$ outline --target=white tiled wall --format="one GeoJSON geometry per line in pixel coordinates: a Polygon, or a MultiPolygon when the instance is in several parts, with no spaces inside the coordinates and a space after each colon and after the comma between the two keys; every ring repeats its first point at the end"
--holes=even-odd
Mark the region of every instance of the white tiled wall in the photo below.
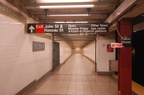
{"type": "Polygon", "coordinates": [[[105,36],[101,37],[98,37],[96,47],[96,58],[97,68],[97,72],[109,72],[109,60],[115,60],[115,50],[112,52],[107,52],[107,44],[109,44],[115,42],[114,37],[114,35],[112,34],[110,35],[105,36]]]}
{"type": "Polygon", "coordinates": [[[63,41],[59,41],[60,47],[60,63],[63,63],[71,54],[71,48],[67,43],[63,41]]]}
{"type": "Polygon", "coordinates": [[[83,54],[92,60],[95,61],[95,41],[92,42],[88,45],[85,47],[84,46],[83,53],[83,54]]]}
{"type": "Polygon", "coordinates": [[[109,60],[115,60],[115,52],[107,52],[107,44],[111,44],[110,43],[115,41],[113,40],[98,40],[97,43],[97,52],[96,50],[97,53],[97,57],[96,55],[97,59],[96,57],[97,61],[97,71],[100,72],[109,72],[109,60]]]}
{"type": "Polygon", "coordinates": [[[42,38],[30,35],[24,33],[24,28],[25,28],[24,24],[17,21],[2,14],[0,14],[0,95],[14,95],[34,80],[37,80],[50,70],[52,69],[52,41],[47,39],[42,38]],[[32,41],[45,42],[45,51],[33,52],[32,51],[32,41]]]}

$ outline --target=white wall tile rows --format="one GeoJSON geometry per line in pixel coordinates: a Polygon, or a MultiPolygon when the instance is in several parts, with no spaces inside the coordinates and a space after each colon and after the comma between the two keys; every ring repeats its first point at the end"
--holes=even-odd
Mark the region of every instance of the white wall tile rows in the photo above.
{"type": "Polygon", "coordinates": [[[83,54],[92,60],[95,61],[95,41],[92,42],[88,45],[85,47],[84,46],[83,53],[83,54]]]}
{"type": "Polygon", "coordinates": [[[29,35],[24,33],[25,24],[19,22],[2,14],[0,14],[0,44],[1,42],[0,47],[0,95],[14,95],[34,80],[38,80],[40,78],[46,73],[50,70],[52,69],[52,41],[47,39],[42,38],[35,36],[29,35]],[[33,52],[32,51],[32,41],[45,42],[45,51],[33,52]]]}
{"type": "MultiPolygon", "coordinates": [[[[114,34],[111,33],[111,34],[103,36],[101,36],[97,37],[96,44],[96,59],[97,67],[96,65],[97,69],[97,72],[109,72],[109,60],[115,60],[115,50],[112,52],[107,52],[107,44],[109,44],[116,41],[114,39],[114,34]]],[[[88,57],[94,61],[95,61],[95,41],[94,41],[88,45],[85,47],[84,46],[83,53],[84,55],[88,57]]]]}
{"type": "Polygon", "coordinates": [[[96,55],[97,62],[96,60],[97,64],[97,71],[100,72],[109,72],[109,60],[115,60],[115,51],[113,52],[107,52],[107,44],[111,44],[109,43],[114,42],[114,40],[98,40],[97,43],[97,52],[96,50],[97,54],[97,57],[96,55]]]}
{"type": "Polygon", "coordinates": [[[107,52],[107,44],[109,44],[115,42],[114,38],[114,34],[111,34],[106,36],[100,37],[98,37],[96,47],[96,58],[97,68],[97,72],[109,72],[109,60],[115,60],[115,48],[113,52],[107,52]]]}
{"type": "Polygon", "coordinates": [[[72,53],[71,48],[67,43],[63,41],[59,41],[60,47],[60,64],[62,64],[71,54],[72,53]]]}
{"type": "MultiPolygon", "coordinates": [[[[52,40],[44,39],[46,38],[41,38],[36,36],[30,35],[24,33],[25,24],[24,24],[13,19],[2,14],[0,14],[0,65],[0,95],[14,95],[34,80],[37,80],[50,70],[52,69],[52,40]],[[32,41],[44,42],[45,44],[45,51],[33,52],[32,49],[32,41]]],[[[110,53],[106,52],[106,44],[110,44],[109,43],[114,41],[115,40],[107,39],[109,40],[102,39],[98,39],[97,42],[97,50],[96,48],[97,54],[97,67],[98,71],[109,71],[109,60],[114,60],[115,56],[114,57],[115,52],[110,53]]],[[[70,46],[66,43],[62,41],[58,43],[60,43],[60,63],[63,63],[71,54],[71,50],[70,46]]],[[[95,59],[95,43],[93,42],[87,46],[84,50],[84,54],[93,60],[95,59]]],[[[31,19],[32,18],[27,17],[27,22],[36,22],[31,19]]],[[[3,0],[3,4],[7,1],[3,0]]],[[[20,12],[20,10],[13,8],[14,9],[15,9],[20,12]]],[[[11,4],[6,4],[9,5],[11,4]]]]}

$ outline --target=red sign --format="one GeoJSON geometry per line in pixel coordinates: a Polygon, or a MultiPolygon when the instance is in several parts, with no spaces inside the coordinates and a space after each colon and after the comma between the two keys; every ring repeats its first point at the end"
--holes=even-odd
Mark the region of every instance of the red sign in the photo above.
{"type": "Polygon", "coordinates": [[[36,25],[36,33],[44,33],[44,25],[36,25]]]}
{"type": "Polygon", "coordinates": [[[111,47],[114,48],[122,48],[123,46],[123,44],[121,43],[111,43],[111,47]]]}
{"type": "Polygon", "coordinates": [[[109,43],[108,45],[107,43],[107,52],[113,52],[114,50],[109,43]]]}

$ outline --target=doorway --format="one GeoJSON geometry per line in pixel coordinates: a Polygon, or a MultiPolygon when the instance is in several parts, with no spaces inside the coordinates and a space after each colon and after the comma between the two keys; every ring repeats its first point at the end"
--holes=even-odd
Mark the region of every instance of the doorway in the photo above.
{"type": "Polygon", "coordinates": [[[54,71],[56,67],[57,68],[60,64],[60,57],[59,44],[58,42],[53,42],[53,69],[54,71]]]}

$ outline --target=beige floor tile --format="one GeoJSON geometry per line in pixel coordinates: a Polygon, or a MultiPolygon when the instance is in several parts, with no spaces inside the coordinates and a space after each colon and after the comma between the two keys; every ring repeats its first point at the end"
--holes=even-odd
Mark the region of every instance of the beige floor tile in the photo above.
{"type": "Polygon", "coordinates": [[[94,64],[86,58],[80,54],[75,54],[64,64],[44,80],[42,82],[35,86],[23,95],[117,95],[117,83],[110,77],[112,76],[104,75],[97,75],[95,72],[94,64]]]}

